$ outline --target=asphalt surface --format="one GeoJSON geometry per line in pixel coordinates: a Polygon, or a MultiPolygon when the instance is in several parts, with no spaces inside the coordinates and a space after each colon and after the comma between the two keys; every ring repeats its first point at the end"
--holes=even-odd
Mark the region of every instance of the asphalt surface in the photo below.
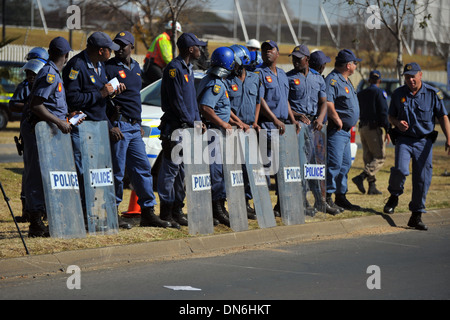
{"type": "MultiPolygon", "coordinates": [[[[66,272],[68,266],[77,265],[83,270],[110,268],[117,266],[129,265],[133,263],[183,259],[198,257],[208,257],[261,248],[303,242],[332,239],[357,237],[362,235],[398,232],[408,229],[407,224],[410,213],[398,213],[391,215],[378,215],[363,217],[330,221],[314,222],[298,225],[286,226],[279,226],[271,228],[261,229],[172,240],[82,250],[68,251],[44,255],[30,255],[18,258],[0,259],[0,280],[18,277],[38,276],[66,272]]],[[[431,228],[437,225],[450,224],[450,208],[438,210],[431,210],[423,217],[423,221],[431,228]]]]}

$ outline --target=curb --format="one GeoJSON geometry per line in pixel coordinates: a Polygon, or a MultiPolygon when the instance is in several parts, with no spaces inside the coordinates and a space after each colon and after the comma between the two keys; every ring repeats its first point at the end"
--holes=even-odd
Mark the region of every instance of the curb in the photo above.
{"type": "MultiPolygon", "coordinates": [[[[97,268],[105,268],[132,263],[200,257],[208,255],[220,255],[227,252],[257,249],[262,246],[272,246],[292,242],[322,240],[328,237],[350,237],[363,231],[383,227],[390,232],[390,226],[393,232],[398,232],[400,228],[407,231],[406,225],[411,213],[400,213],[392,215],[378,215],[332,221],[313,222],[299,225],[285,226],[214,235],[203,236],[183,239],[159,241],[119,246],[61,252],[53,254],[30,256],[0,260],[0,279],[16,277],[24,277],[63,272],[71,265],[77,265],[82,270],[97,268]]],[[[424,222],[429,226],[450,223],[450,208],[437,210],[430,210],[423,217],[424,222]]]]}

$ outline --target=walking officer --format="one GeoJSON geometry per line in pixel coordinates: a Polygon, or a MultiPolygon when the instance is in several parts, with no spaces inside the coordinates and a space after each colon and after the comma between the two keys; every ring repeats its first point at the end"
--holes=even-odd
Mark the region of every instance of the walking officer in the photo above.
{"type": "Polygon", "coordinates": [[[369,186],[367,194],[372,195],[382,194],[376,187],[376,174],[384,164],[386,156],[385,147],[385,140],[389,141],[388,131],[389,127],[388,116],[387,117],[388,108],[386,100],[387,96],[386,92],[379,88],[381,81],[381,73],[376,70],[370,71],[369,80],[370,86],[358,93],[358,98],[360,109],[360,116],[359,129],[363,151],[363,159],[365,166],[363,172],[359,175],[354,177],[352,180],[363,194],[366,192],[363,182],[367,179],[369,186]],[[384,138],[382,128],[385,130],[386,135],[384,138]]]}
{"type": "Polygon", "coordinates": [[[360,210],[359,206],[351,204],[345,196],[348,190],[347,181],[348,173],[351,166],[350,131],[353,126],[357,123],[359,116],[359,106],[357,96],[354,88],[349,78],[355,71],[358,63],[361,59],[356,58],[353,52],[348,49],[340,50],[336,58],[334,70],[326,77],[325,81],[327,88],[327,105],[328,115],[327,138],[327,173],[326,177],[327,189],[327,213],[336,214],[336,210],[329,210],[332,208],[344,211],[341,209],[354,210],[360,210]],[[335,202],[333,202],[331,196],[335,192],[335,202]]]}
{"type": "Polygon", "coordinates": [[[159,128],[161,132],[160,137],[162,144],[162,160],[159,172],[157,188],[160,201],[160,214],[161,218],[170,222],[178,228],[180,225],[187,226],[188,222],[182,211],[184,204],[185,195],[184,180],[184,163],[175,163],[171,157],[171,153],[176,144],[181,143],[181,140],[175,141],[171,140],[172,133],[177,129],[194,128],[194,122],[201,121],[196,96],[195,81],[192,62],[200,58],[201,54],[200,46],[206,46],[206,42],[200,41],[193,33],[184,33],[177,39],[177,46],[179,50],[179,55],[169,63],[163,73],[161,87],[161,102],[164,113],[161,119],[161,123],[159,128]]]}
{"type": "Polygon", "coordinates": [[[433,144],[437,137],[437,131],[434,131],[435,125],[435,118],[437,118],[446,137],[445,150],[450,152],[450,125],[447,113],[443,103],[443,93],[437,89],[422,82],[422,74],[420,66],[415,62],[405,65],[403,74],[406,84],[398,88],[393,93],[388,113],[390,123],[395,127],[391,134],[391,139],[395,145],[395,165],[391,169],[388,190],[391,194],[384,208],[385,213],[394,213],[394,209],[398,204],[398,197],[403,193],[405,180],[409,173],[410,163],[412,159],[412,194],[409,209],[412,213],[407,226],[420,230],[427,230],[427,226],[421,221],[421,215],[426,212],[425,205],[427,193],[431,183],[432,173],[432,154],[433,144]]]}
{"type": "Polygon", "coordinates": [[[113,41],[120,47],[115,52],[115,57],[109,60],[105,64],[108,79],[116,78],[127,87],[122,93],[114,98],[115,112],[110,119],[112,123],[111,147],[117,208],[123,199],[123,179],[126,167],[132,185],[138,198],[138,203],[141,209],[141,217],[140,226],[165,227],[171,227],[170,222],[160,220],[154,213],[154,207],[156,203],[155,196],[153,192],[153,181],[151,173],[151,167],[145,149],[145,145],[142,139],[143,131],[141,127],[141,115],[142,111],[140,93],[142,82],[140,65],[131,58],[131,53],[134,48],[134,37],[129,31],[122,31],[117,34],[113,41]]]}

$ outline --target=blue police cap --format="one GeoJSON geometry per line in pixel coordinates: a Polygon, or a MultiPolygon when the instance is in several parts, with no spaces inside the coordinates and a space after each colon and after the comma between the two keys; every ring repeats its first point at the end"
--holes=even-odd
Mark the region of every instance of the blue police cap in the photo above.
{"type": "Polygon", "coordinates": [[[352,51],[348,49],[344,49],[340,51],[339,52],[336,58],[336,62],[341,63],[346,63],[354,61],[359,62],[363,60],[356,57],[352,51]]]}
{"type": "Polygon", "coordinates": [[[313,52],[310,55],[310,64],[317,65],[322,65],[331,61],[331,58],[325,55],[323,51],[318,50],[313,52]]]}
{"type": "Polygon", "coordinates": [[[66,39],[62,37],[56,37],[50,42],[49,47],[49,51],[59,55],[64,55],[71,51],[72,51],[70,45],[66,39]]]}
{"type": "Polygon", "coordinates": [[[117,43],[117,41],[119,41],[126,45],[130,44],[134,46],[134,44],[135,40],[133,35],[130,32],[126,31],[121,31],[123,32],[119,32],[115,37],[113,41],[117,43]]]}
{"type": "Polygon", "coordinates": [[[278,52],[279,50],[278,46],[276,42],[272,40],[266,40],[266,41],[262,43],[261,48],[262,50],[264,46],[268,45],[272,48],[276,48],[278,52]]]}
{"type": "Polygon", "coordinates": [[[422,70],[421,69],[419,65],[417,63],[413,62],[405,65],[403,75],[407,74],[408,75],[414,75],[418,72],[422,70]]]}
{"type": "Polygon", "coordinates": [[[369,75],[369,78],[374,79],[381,79],[381,73],[377,70],[372,70],[369,75]]]}
{"type": "Polygon", "coordinates": [[[184,33],[178,38],[177,43],[177,47],[180,48],[188,48],[194,46],[205,46],[208,44],[207,43],[198,39],[197,36],[192,33],[184,33]]]}
{"type": "Polygon", "coordinates": [[[96,31],[98,32],[94,32],[89,38],[88,37],[87,44],[98,48],[109,48],[112,50],[116,51],[120,49],[120,46],[113,42],[109,36],[105,33],[96,31]]]}
{"type": "Polygon", "coordinates": [[[291,54],[288,56],[295,56],[299,58],[302,58],[306,56],[310,57],[310,52],[307,46],[303,44],[302,45],[296,46],[293,50],[291,54]]]}

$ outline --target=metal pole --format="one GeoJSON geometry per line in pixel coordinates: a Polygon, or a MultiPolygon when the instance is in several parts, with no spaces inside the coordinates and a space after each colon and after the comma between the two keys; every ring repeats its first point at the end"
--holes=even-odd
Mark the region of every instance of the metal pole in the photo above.
{"type": "Polygon", "coordinates": [[[291,21],[290,19],[283,0],[279,0],[281,7],[289,28],[295,44],[297,47],[299,44],[297,37],[291,23],[291,21]]]}
{"type": "Polygon", "coordinates": [[[17,229],[23,244],[25,248],[26,254],[30,255],[29,254],[29,252],[25,242],[18,225],[15,219],[13,212],[9,203],[9,198],[7,197],[2,185],[0,181],[0,187],[3,194],[5,200],[7,204],[10,211],[12,217],[17,229]]]}

